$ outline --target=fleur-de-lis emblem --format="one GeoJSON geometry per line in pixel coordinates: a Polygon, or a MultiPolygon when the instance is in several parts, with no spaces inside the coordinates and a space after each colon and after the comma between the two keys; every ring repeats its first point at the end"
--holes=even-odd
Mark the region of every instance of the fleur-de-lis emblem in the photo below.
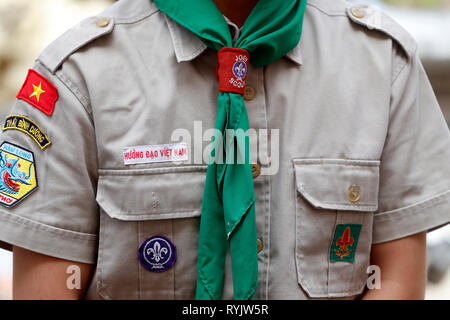
{"type": "Polygon", "coordinates": [[[234,73],[238,79],[238,80],[242,80],[246,73],[246,66],[244,62],[236,63],[234,69],[234,73]]]}
{"type": "Polygon", "coordinates": [[[342,236],[335,242],[339,246],[338,250],[335,250],[336,255],[340,257],[342,259],[347,256],[353,251],[347,247],[354,245],[353,244],[355,239],[351,237],[350,232],[350,227],[347,227],[344,232],[342,236]]]}
{"type": "Polygon", "coordinates": [[[148,248],[146,253],[150,256],[150,254],[154,254],[153,255],[152,259],[158,262],[162,259],[163,254],[167,254],[168,253],[168,249],[164,247],[161,247],[160,243],[157,241],[156,241],[153,246],[153,248],[148,248]]]}
{"type": "Polygon", "coordinates": [[[330,250],[330,262],[347,262],[354,263],[355,261],[356,250],[359,237],[362,228],[362,224],[338,224],[336,226],[332,244],[330,250]]]}
{"type": "Polygon", "coordinates": [[[144,241],[139,247],[138,252],[138,257],[139,261],[143,267],[150,271],[155,272],[163,272],[171,268],[175,263],[177,255],[176,252],[176,248],[172,242],[167,238],[163,236],[152,236],[144,241]]]}

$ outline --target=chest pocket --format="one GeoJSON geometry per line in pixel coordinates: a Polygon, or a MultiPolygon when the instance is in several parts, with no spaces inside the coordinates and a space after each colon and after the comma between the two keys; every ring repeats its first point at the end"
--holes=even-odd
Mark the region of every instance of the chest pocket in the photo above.
{"type": "Polygon", "coordinates": [[[293,159],[296,184],[296,234],[295,257],[298,281],[305,292],[312,298],[326,298],[355,296],[363,292],[368,277],[366,272],[370,262],[370,252],[372,241],[372,234],[373,212],[377,210],[378,196],[379,170],[379,161],[331,159],[293,159]]]}
{"type": "Polygon", "coordinates": [[[95,279],[97,293],[102,297],[108,299],[193,299],[195,292],[196,270],[198,242],[198,233],[204,184],[207,166],[178,166],[137,170],[100,170],[97,197],[97,201],[100,206],[100,231],[98,261],[95,279]],[[172,242],[176,250],[176,263],[164,272],[152,272],[144,268],[138,260],[138,247],[152,236],[162,236],[172,242]]]}

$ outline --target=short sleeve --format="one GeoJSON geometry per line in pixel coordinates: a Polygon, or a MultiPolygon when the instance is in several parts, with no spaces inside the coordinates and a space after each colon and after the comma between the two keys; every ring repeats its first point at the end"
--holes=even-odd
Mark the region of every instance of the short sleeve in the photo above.
{"type": "Polygon", "coordinates": [[[27,79],[23,85],[33,85],[32,94],[27,93],[17,100],[6,118],[1,136],[0,159],[0,242],[4,248],[13,245],[47,255],[69,260],[94,264],[96,259],[99,218],[98,207],[95,200],[98,166],[93,122],[87,108],[76,95],[76,90],[60,71],[55,74],[50,73],[45,67],[38,63],[33,68],[33,80],[27,79]],[[57,99],[52,113],[38,108],[30,102],[40,100],[43,106],[47,94],[51,95],[50,85],[57,91],[57,99]]]}
{"type": "Polygon", "coordinates": [[[408,59],[404,58],[401,64],[395,67],[396,72],[391,89],[391,99],[388,130],[381,160],[380,170],[379,203],[378,210],[374,216],[374,232],[373,243],[380,243],[400,238],[424,231],[428,231],[447,224],[450,220],[450,132],[442,113],[420,60],[417,55],[408,59]]]}

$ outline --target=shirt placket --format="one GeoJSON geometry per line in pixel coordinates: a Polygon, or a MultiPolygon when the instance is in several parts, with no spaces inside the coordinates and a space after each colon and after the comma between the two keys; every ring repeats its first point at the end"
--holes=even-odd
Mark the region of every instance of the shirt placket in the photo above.
{"type": "Polygon", "coordinates": [[[266,95],[264,83],[264,67],[256,68],[250,65],[247,80],[247,84],[244,97],[249,118],[250,128],[250,149],[254,181],[255,195],[255,205],[257,229],[258,255],[258,287],[254,297],[257,299],[267,299],[268,295],[268,271],[270,255],[270,176],[266,175],[261,175],[261,166],[267,166],[269,135],[267,121],[267,112],[266,95]]]}

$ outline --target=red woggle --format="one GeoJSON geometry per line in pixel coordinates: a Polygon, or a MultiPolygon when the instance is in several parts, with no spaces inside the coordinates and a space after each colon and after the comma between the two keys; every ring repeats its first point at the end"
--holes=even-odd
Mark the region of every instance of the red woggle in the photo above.
{"type": "Polygon", "coordinates": [[[249,62],[249,58],[250,56],[247,50],[238,48],[224,47],[218,53],[218,62],[216,70],[216,75],[219,82],[219,91],[236,93],[244,95],[244,88],[246,84],[249,62]]]}

